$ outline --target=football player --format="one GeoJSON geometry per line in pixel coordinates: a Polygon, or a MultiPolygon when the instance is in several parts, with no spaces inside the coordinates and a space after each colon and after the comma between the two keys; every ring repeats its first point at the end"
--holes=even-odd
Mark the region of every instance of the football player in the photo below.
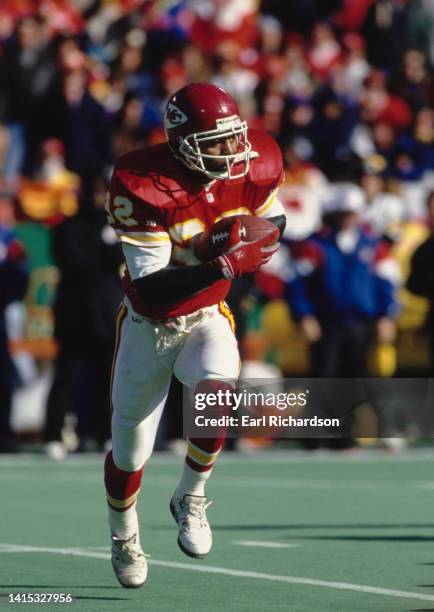
{"type": "MultiPolygon", "coordinates": [[[[182,88],[169,99],[163,119],[168,142],[128,153],[117,162],[112,176],[107,203],[108,220],[121,240],[126,263],[124,280],[125,298],[118,314],[116,348],[111,381],[113,450],[106,457],[105,478],[112,543],[112,565],[119,582],[125,587],[139,587],[145,582],[147,574],[146,559],[140,544],[136,504],[144,468],[152,452],[157,429],[168,393],[172,373],[191,390],[206,389],[208,384],[227,389],[226,379],[237,379],[239,371],[239,357],[232,316],[224,301],[233,279],[254,271],[269,259],[278,247],[277,243],[267,245],[265,239],[248,243],[240,241],[238,220],[231,225],[222,256],[203,264],[194,254],[194,239],[222,218],[243,214],[265,217],[283,231],[286,217],[275,194],[283,176],[281,152],[274,140],[267,134],[248,128],[231,96],[221,88],[209,84],[195,83],[182,88]]],[[[184,553],[195,558],[204,558],[211,549],[212,535],[205,511],[209,504],[205,495],[205,486],[224,441],[224,434],[216,438],[189,438],[187,454],[179,483],[170,501],[170,509],[178,527],[178,544],[184,553]]]]}

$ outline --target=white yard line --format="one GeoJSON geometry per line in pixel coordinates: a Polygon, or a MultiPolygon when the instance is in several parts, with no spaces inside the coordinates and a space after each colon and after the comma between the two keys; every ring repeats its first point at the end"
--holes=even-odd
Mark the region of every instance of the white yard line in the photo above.
{"type": "Polygon", "coordinates": [[[265,548],[278,549],[297,548],[301,546],[301,544],[266,541],[242,540],[232,541],[232,544],[241,546],[252,547],[258,547],[265,548]]]}
{"type": "MultiPolygon", "coordinates": [[[[295,576],[275,575],[258,572],[228,569],[230,568],[158,560],[150,558],[149,563],[156,566],[168,568],[250,579],[326,588],[331,589],[343,590],[375,595],[381,595],[394,598],[416,600],[428,602],[434,602],[434,595],[364,585],[342,582],[327,581],[295,576]]],[[[0,544],[0,553],[47,553],[110,560],[110,553],[78,548],[59,548],[24,546],[9,544],[0,544]]]]}

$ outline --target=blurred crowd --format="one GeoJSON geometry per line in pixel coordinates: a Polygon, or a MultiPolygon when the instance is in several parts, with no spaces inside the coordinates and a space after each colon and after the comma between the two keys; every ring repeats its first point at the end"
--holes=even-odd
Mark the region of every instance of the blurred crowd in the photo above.
{"type": "MultiPolygon", "coordinates": [[[[398,372],[432,373],[433,315],[429,314],[434,298],[433,266],[434,188],[434,3],[430,0],[118,0],[3,0],[0,6],[0,374],[1,378],[0,423],[9,422],[12,391],[33,382],[49,363],[55,365],[50,394],[43,394],[45,443],[60,442],[66,414],[74,413],[80,446],[90,440],[101,448],[109,437],[107,393],[116,305],[120,298],[119,271],[122,261],[120,249],[105,222],[103,194],[115,159],[127,151],[164,140],[162,118],[167,97],[190,81],[206,81],[222,86],[234,96],[248,125],[273,134],[283,150],[286,174],[279,194],[288,218],[283,247],[266,269],[234,286],[230,302],[237,319],[246,375],[311,374],[318,376],[390,376],[398,372]]],[[[12,450],[16,444],[9,427],[1,426],[0,450],[12,450]]]]}

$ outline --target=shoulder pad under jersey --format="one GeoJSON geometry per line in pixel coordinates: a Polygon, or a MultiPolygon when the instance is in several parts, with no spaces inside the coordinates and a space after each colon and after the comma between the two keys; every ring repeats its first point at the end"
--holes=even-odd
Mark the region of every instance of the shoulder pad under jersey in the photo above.
{"type": "Polygon", "coordinates": [[[188,192],[188,177],[178,161],[174,157],[166,142],[127,153],[115,163],[114,175],[130,193],[153,207],[161,208],[178,206],[180,199],[184,198],[188,192]]]}
{"type": "Polygon", "coordinates": [[[248,179],[255,184],[262,186],[268,186],[271,188],[277,187],[283,178],[283,164],[281,151],[277,143],[271,136],[264,132],[252,129],[248,131],[250,141],[252,145],[252,156],[248,175],[248,179]]]}

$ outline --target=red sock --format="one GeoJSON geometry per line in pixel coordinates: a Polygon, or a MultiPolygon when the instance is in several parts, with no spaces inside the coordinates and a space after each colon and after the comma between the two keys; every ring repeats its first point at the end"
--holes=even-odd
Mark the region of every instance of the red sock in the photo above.
{"type": "MultiPolygon", "coordinates": [[[[189,442],[186,460],[187,465],[197,472],[205,472],[211,470],[222,447],[226,438],[227,430],[227,426],[220,426],[216,432],[216,437],[212,438],[189,438],[189,442]]],[[[196,388],[196,393],[210,393],[215,394],[219,392],[233,391],[232,387],[228,384],[222,381],[214,380],[202,380],[196,388]]],[[[231,400],[225,405],[216,407],[213,415],[209,410],[207,416],[213,416],[218,417],[229,414],[231,407],[231,400]]]]}
{"type": "Polygon", "coordinates": [[[189,439],[186,461],[187,465],[197,472],[205,472],[212,469],[219,453],[224,443],[225,437],[212,439],[208,438],[197,438],[189,439]]]}
{"type": "Polygon", "coordinates": [[[112,451],[106,455],[105,466],[105,475],[104,479],[108,504],[114,511],[123,512],[130,508],[136,501],[140,490],[141,480],[144,467],[136,471],[130,472],[122,470],[116,466],[113,460],[112,451]]]}

